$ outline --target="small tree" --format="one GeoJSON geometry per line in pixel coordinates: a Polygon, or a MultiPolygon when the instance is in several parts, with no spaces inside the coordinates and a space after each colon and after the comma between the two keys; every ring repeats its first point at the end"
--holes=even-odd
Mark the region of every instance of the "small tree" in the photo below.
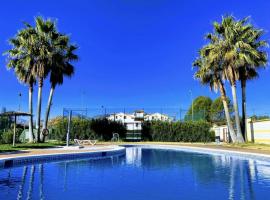
{"type": "Polygon", "coordinates": [[[193,101],[193,105],[190,105],[190,107],[187,113],[186,112],[185,120],[191,120],[192,112],[192,108],[193,110],[194,120],[205,120],[209,122],[211,121],[211,106],[212,102],[211,98],[210,98],[206,96],[199,96],[193,101]]]}
{"type": "MultiPolygon", "coordinates": [[[[226,123],[226,120],[224,108],[223,104],[222,99],[223,98],[219,97],[217,98],[212,102],[211,109],[211,121],[215,123],[220,123],[222,124],[226,123]]],[[[233,108],[231,103],[229,99],[227,97],[227,103],[229,108],[230,114],[233,110],[233,108]]]]}

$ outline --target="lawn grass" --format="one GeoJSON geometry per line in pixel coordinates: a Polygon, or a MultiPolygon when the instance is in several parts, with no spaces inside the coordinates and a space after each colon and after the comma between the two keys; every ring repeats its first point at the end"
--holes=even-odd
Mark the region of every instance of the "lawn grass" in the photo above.
{"type": "Polygon", "coordinates": [[[34,149],[39,149],[50,148],[58,146],[62,146],[66,144],[64,142],[56,141],[48,141],[50,142],[40,143],[19,143],[14,146],[16,147],[14,147],[10,144],[0,144],[0,153],[8,152],[12,152],[21,150],[34,149]]]}

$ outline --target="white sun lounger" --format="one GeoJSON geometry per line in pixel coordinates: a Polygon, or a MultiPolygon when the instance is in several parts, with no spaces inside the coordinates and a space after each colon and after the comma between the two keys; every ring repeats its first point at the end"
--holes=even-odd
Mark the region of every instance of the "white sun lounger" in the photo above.
{"type": "Polygon", "coordinates": [[[79,145],[94,145],[99,141],[97,140],[84,140],[74,139],[74,144],[79,145]]]}

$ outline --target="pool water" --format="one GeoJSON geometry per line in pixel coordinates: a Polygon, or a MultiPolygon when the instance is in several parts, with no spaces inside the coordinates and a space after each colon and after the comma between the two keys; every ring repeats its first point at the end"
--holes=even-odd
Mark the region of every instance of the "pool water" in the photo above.
{"type": "Polygon", "coordinates": [[[66,200],[70,199],[75,200],[85,199],[98,200],[168,200],[193,199],[268,199],[270,188],[270,163],[252,160],[246,160],[235,157],[231,157],[223,155],[211,155],[169,150],[143,148],[137,147],[130,147],[126,149],[126,156],[117,156],[96,160],[78,160],[55,162],[39,164],[33,164],[25,166],[6,169],[0,169],[0,200],[29,199],[47,199],[66,200]]]}

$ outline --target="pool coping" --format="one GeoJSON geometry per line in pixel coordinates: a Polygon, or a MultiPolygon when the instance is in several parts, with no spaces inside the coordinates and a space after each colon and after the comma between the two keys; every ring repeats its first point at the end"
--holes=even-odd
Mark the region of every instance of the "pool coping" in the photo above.
{"type": "Polygon", "coordinates": [[[238,151],[232,150],[216,149],[204,147],[184,146],[179,145],[157,144],[125,144],[117,146],[117,145],[106,146],[112,149],[85,149],[80,152],[65,152],[42,154],[37,154],[22,156],[0,158],[0,169],[18,166],[35,163],[52,161],[71,160],[89,158],[97,159],[125,154],[125,147],[139,147],[155,149],[172,150],[198,153],[202,154],[215,155],[223,155],[232,157],[236,157],[242,159],[249,159],[270,162],[270,155],[257,153],[238,151]],[[87,150],[92,150],[88,152],[87,150]]]}
{"type": "Polygon", "coordinates": [[[204,147],[186,146],[177,145],[159,144],[134,144],[130,145],[126,144],[128,145],[119,145],[122,146],[126,146],[124,147],[133,146],[146,148],[157,149],[174,150],[178,151],[191,152],[204,154],[213,155],[223,155],[240,158],[241,159],[249,159],[263,161],[270,162],[270,155],[257,153],[248,152],[232,150],[216,149],[204,147]]]}
{"type": "Polygon", "coordinates": [[[109,157],[114,156],[120,156],[125,154],[125,147],[124,147],[113,145],[114,146],[110,146],[109,145],[110,149],[89,149],[81,150],[81,152],[75,151],[77,152],[63,152],[43,154],[35,154],[23,156],[19,156],[0,158],[0,169],[8,168],[13,167],[29,164],[52,161],[67,160],[71,160],[89,158],[97,159],[109,157]]]}

